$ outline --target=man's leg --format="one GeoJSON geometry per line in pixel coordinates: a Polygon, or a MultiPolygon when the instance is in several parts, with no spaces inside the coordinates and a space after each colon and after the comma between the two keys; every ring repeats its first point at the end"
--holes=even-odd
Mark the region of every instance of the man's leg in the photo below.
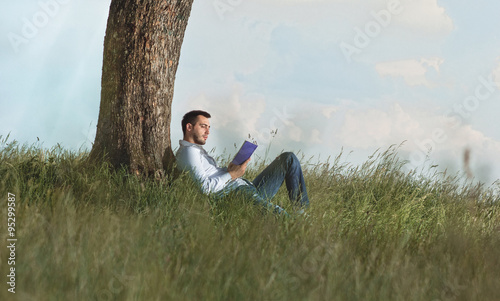
{"type": "Polygon", "coordinates": [[[250,183],[247,185],[243,185],[236,188],[235,192],[249,199],[253,200],[254,203],[261,206],[265,209],[277,214],[282,214],[288,216],[287,212],[279,206],[273,204],[266,199],[262,197],[255,186],[250,183]]]}
{"type": "Polygon", "coordinates": [[[283,182],[285,182],[290,200],[295,206],[306,207],[310,206],[302,170],[298,159],[294,153],[286,152],[277,157],[269,166],[265,168],[263,172],[256,177],[253,183],[259,192],[259,194],[270,200],[277,193],[283,182]]]}

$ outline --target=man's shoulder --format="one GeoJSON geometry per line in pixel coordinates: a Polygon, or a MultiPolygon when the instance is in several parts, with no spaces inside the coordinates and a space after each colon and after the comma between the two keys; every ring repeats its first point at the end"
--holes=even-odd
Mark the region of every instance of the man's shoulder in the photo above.
{"type": "Polygon", "coordinates": [[[180,146],[175,155],[177,163],[179,168],[183,170],[190,169],[194,166],[198,166],[201,162],[202,153],[202,149],[196,145],[180,139],[180,146]]]}
{"type": "Polygon", "coordinates": [[[179,143],[180,144],[179,148],[176,153],[176,156],[184,154],[195,153],[201,153],[202,150],[201,149],[198,145],[188,142],[184,140],[180,140],[179,143]]]}

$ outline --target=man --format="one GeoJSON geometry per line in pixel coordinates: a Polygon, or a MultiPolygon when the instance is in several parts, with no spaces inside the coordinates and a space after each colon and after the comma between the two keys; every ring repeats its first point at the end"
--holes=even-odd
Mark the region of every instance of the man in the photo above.
{"type": "Polygon", "coordinates": [[[214,194],[221,197],[230,192],[235,191],[252,198],[254,202],[272,210],[277,213],[287,213],[280,207],[269,202],[278,191],[281,185],[285,182],[290,200],[295,207],[301,211],[309,206],[309,201],[300,162],[294,154],[289,152],[280,155],[251,182],[243,178],[249,159],[240,165],[230,163],[228,167],[219,167],[216,162],[202,147],[206,142],[210,133],[210,114],[204,111],[195,110],[185,114],[182,121],[183,138],[180,142],[180,147],[176,154],[177,167],[182,171],[188,171],[193,178],[200,186],[204,194],[214,194]]]}

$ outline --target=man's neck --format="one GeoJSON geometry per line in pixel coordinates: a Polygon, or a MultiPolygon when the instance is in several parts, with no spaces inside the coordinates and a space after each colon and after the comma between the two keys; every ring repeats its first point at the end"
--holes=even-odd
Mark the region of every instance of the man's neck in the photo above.
{"type": "Polygon", "coordinates": [[[183,140],[193,144],[197,144],[193,141],[195,140],[191,137],[187,137],[185,136],[184,135],[183,140]]]}
{"type": "Polygon", "coordinates": [[[183,141],[187,142],[200,147],[202,147],[204,146],[197,143],[193,140],[191,139],[192,140],[184,138],[183,137],[183,141]]]}

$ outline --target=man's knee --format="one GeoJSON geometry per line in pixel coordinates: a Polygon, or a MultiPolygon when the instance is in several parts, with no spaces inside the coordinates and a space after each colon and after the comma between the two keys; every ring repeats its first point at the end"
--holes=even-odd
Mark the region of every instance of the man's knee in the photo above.
{"type": "Polygon", "coordinates": [[[282,160],[286,160],[287,161],[289,160],[294,161],[298,161],[298,159],[294,153],[292,152],[284,152],[278,157],[282,160]]]}
{"type": "Polygon", "coordinates": [[[300,166],[300,162],[296,155],[292,152],[284,152],[278,157],[281,162],[290,168],[293,166],[300,166]]]}

